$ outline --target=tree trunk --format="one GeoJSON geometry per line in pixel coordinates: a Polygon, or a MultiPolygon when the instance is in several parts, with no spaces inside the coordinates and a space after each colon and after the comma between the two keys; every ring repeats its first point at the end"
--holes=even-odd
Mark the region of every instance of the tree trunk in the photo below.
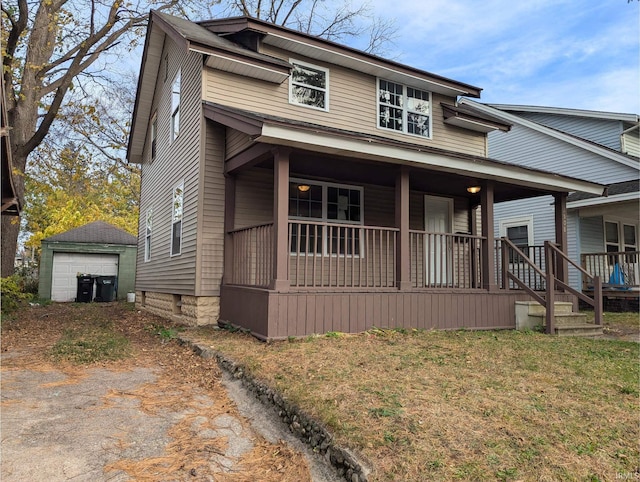
{"type": "MultiPolygon", "coordinates": [[[[20,216],[7,216],[5,215],[1,217],[1,223],[0,242],[1,246],[0,253],[0,273],[1,277],[11,276],[14,272],[14,262],[17,249],[17,244],[20,227],[20,216]]],[[[16,197],[20,200],[21,205],[24,207],[24,174],[26,163],[26,156],[18,156],[14,148],[12,159],[14,172],[13,179],[16,197]]]]}
{"type": "Polygon", "coordinates": [[[20,224],[19,225],[19,216],[2,216],[1,219],[1,277],[11,276],[14,272],[14,261],[17,248],[17,242],[20,224]]]}

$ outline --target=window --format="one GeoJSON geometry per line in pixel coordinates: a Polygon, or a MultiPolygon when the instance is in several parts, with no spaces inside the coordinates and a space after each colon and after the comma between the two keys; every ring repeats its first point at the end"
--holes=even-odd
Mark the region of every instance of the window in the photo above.
{"type": "Polygon", "coordinates": [[[378,94],[379,114],[378,127],[423,137],[430,137],[430,114],[431,96],[429,92],[420,90],[385,80],[378,79],[378,94]]]}
{"type": "Polygon", "coordinates": [[[171,137],[172,141],[176,139],[179,134],[180,124],[180,100],[181,78],[181,74],[180,70],[179,70],[174,81],[172,85],[171,98],[172,111],[171,112],[171,137]]]}
{"type": "Polygon", "coordinates": [[[327,111],[329,104],[329,94],[328,90],[329,78],[329,71],[321,67],[305,64],[295,61],[291,61],[293,68],[290,78],[290,103],[306,106],[327,111]]]}
{"type": "MultiPolygon", "coordinates": [[[[363,188],[355,186],[291,179],[289,193],[289,215],[292,220],[312,220],[320,223],[325,222],[355,225],[363,223],[362,205],[363,201],[363,188]]],[[[361,230],[353,227],[327,226],[312,224],[293,224],[291,235],[291,253],[299,253],[337,255],[361,255],[361,230]]]]}
{"type": "Polygon", "coordinates": [[[145,243],[144,258],[145,262],[150,260],[151,254],[151,245],[152,223],[152,210],[151,208],[147,210],[146,219],[145,243]]]}
{"type": "MultiPolygon", "coordinates": [[[[521,218],[512,218],[500,222],[500,236],[508,239],[527,256],[531,257],[529,247],[534,245],[533,226],[533,220],[532,216],[525,216],[521,218]]],[[[515,263],[523,262],[518,255],[509,249],[509,263],[515,263]]]]}
{"type": "Polygon", "coordinates": [[[171,255],[179,255],[181,251],[182,225],[183,213],[184,183],[182,182],[174,188],[173,192],[172,215],[172,226],[171,249],[171,255]]]}
{"type": "MultiPolygon", "coordinates": [[[[626,224],[622,222],[612,221],[607,220],[605,223],[605,248],[607,253],[628,252],[637,251],[638,249],[636,225],[630,224],[626,224]]],[[[615,263],[615,256],[610,257],[610,263],[615,263]]]]}
{"type": "Polygon", "coordinates": [[[151,127],[151,161],[155,160],[156,154],[157,132],[157,116],[155,113],[152,118],[151,127]]]}

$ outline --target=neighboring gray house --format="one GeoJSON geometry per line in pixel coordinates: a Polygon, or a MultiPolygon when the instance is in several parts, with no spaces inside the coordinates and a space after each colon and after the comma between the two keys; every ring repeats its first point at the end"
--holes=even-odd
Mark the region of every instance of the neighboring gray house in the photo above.
{"type": "MultiPolygon", "coordinates": [[[[640,165],[639,116],[635,114],[614,113],[560,108],[511,105],[485,105],[466,99],[461,103],[471,106],[511,124],[513,128],[508,133],[496,131],[489,133],[489,156],[517,164],[551,171],[609,185],[607,197],[571,193],[568,198],[567,208],[568,252],[572,259],[593,273],[600,274],[604,282],[615,285],[609,296],[637,296],[639,281],[638,265],[639,191],[640,165]],[[616,265],[623,273],[619,277],[616,265]]],[[[517,244],[523,246],[541,245],[554,231],[553,199],[549,196],[496,204],[495,221],[496,235],[509,237],[517,244]]],[[[583,286],[578,270],[570,269],[570,284],[575,288],[588,290],[590,286],[583,286]]]]}
{"type": "Polygon", "coordinates": [[[75,301],[77,289],[77,274],[90,274],[96,276],[117,276],[117,299],[127,299],[127,293],[134,290],[137,244],[137,238],[121,229],[102,221],[96,221],[42,240],[39,281],[39,298],[62,302],[75,301]]]}

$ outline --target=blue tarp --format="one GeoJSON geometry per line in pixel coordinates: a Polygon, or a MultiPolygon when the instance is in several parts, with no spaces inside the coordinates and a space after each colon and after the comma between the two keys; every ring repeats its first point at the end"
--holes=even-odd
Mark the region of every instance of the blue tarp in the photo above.
{"type": "Polygon", "coordinates": [[[617,262],[614,266],[612,274],[610,275],[609,282],[610,285],[617,285],[614,287],[621,289],[629,289],[623,285],[626,285],[625,276],[623,271],[617,262]]]}

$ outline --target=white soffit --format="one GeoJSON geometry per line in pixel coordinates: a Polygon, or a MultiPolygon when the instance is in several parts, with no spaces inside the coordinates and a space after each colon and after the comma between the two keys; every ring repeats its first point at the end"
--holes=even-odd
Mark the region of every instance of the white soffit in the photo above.
{"type": "Polygon", "coordinates": [[[494,125],[486,124],[479,121],[452,116],[444,120],[445,124],[451,125],[479,132],[486,133],[497,130],[499,129],[494,125]]]}
{"type": "Polygon", "coordinates": [[[567,204],[567,209],[573,209],[587,207],[610,204],[627,201],[636,201],[640,200],[640,192],[630,192],[632,193],[627,193],[603,197],[585,199],[569,202],[567,204]]]}
{"type": "Polygon", "coordinates": [[[602,194],[604,186],[590,182],[567,178],[558,175],[525,169],[518,166],[508,166],[490,162],[474,162],[473,160],[446,156],[416,149],[405,149],[378,143],[371,139],[352,139],[318,131],[302,131],[277,125],[265,124],[262,129],[262,134],[254,140],[262,143],[286,145],[303,149],[310,149],[319,152],[397,163],[414,163],[428,166],[436,170],[472,176],[477,176],[513,184],[515,179],[519,185],[562,192],[578,191],[598,195],[602,194]]]}
{"type": "Polygon", "coordinates": [[[457,89],[434,81],[430,81],[423,78],[399,71],[367,60],[359,59],[344,53],[309,44],[272,33],[270,33],[262,40],[266,44],[293,52],[299,55],[344,67],[388,80],[453,97],[470,94],[467,90],[457,89]]]}
{"type": "Polygon", "coordinates": [[[206,62],[208,67],[217,69],[231,73],[258,79],[273,83],[279,84],[285,81],[289,75],[277,70],[271,69],[230,57],[215,53],[206,52],[201,50],[191,49],[192,50],[209,56],[206,62]]]}

